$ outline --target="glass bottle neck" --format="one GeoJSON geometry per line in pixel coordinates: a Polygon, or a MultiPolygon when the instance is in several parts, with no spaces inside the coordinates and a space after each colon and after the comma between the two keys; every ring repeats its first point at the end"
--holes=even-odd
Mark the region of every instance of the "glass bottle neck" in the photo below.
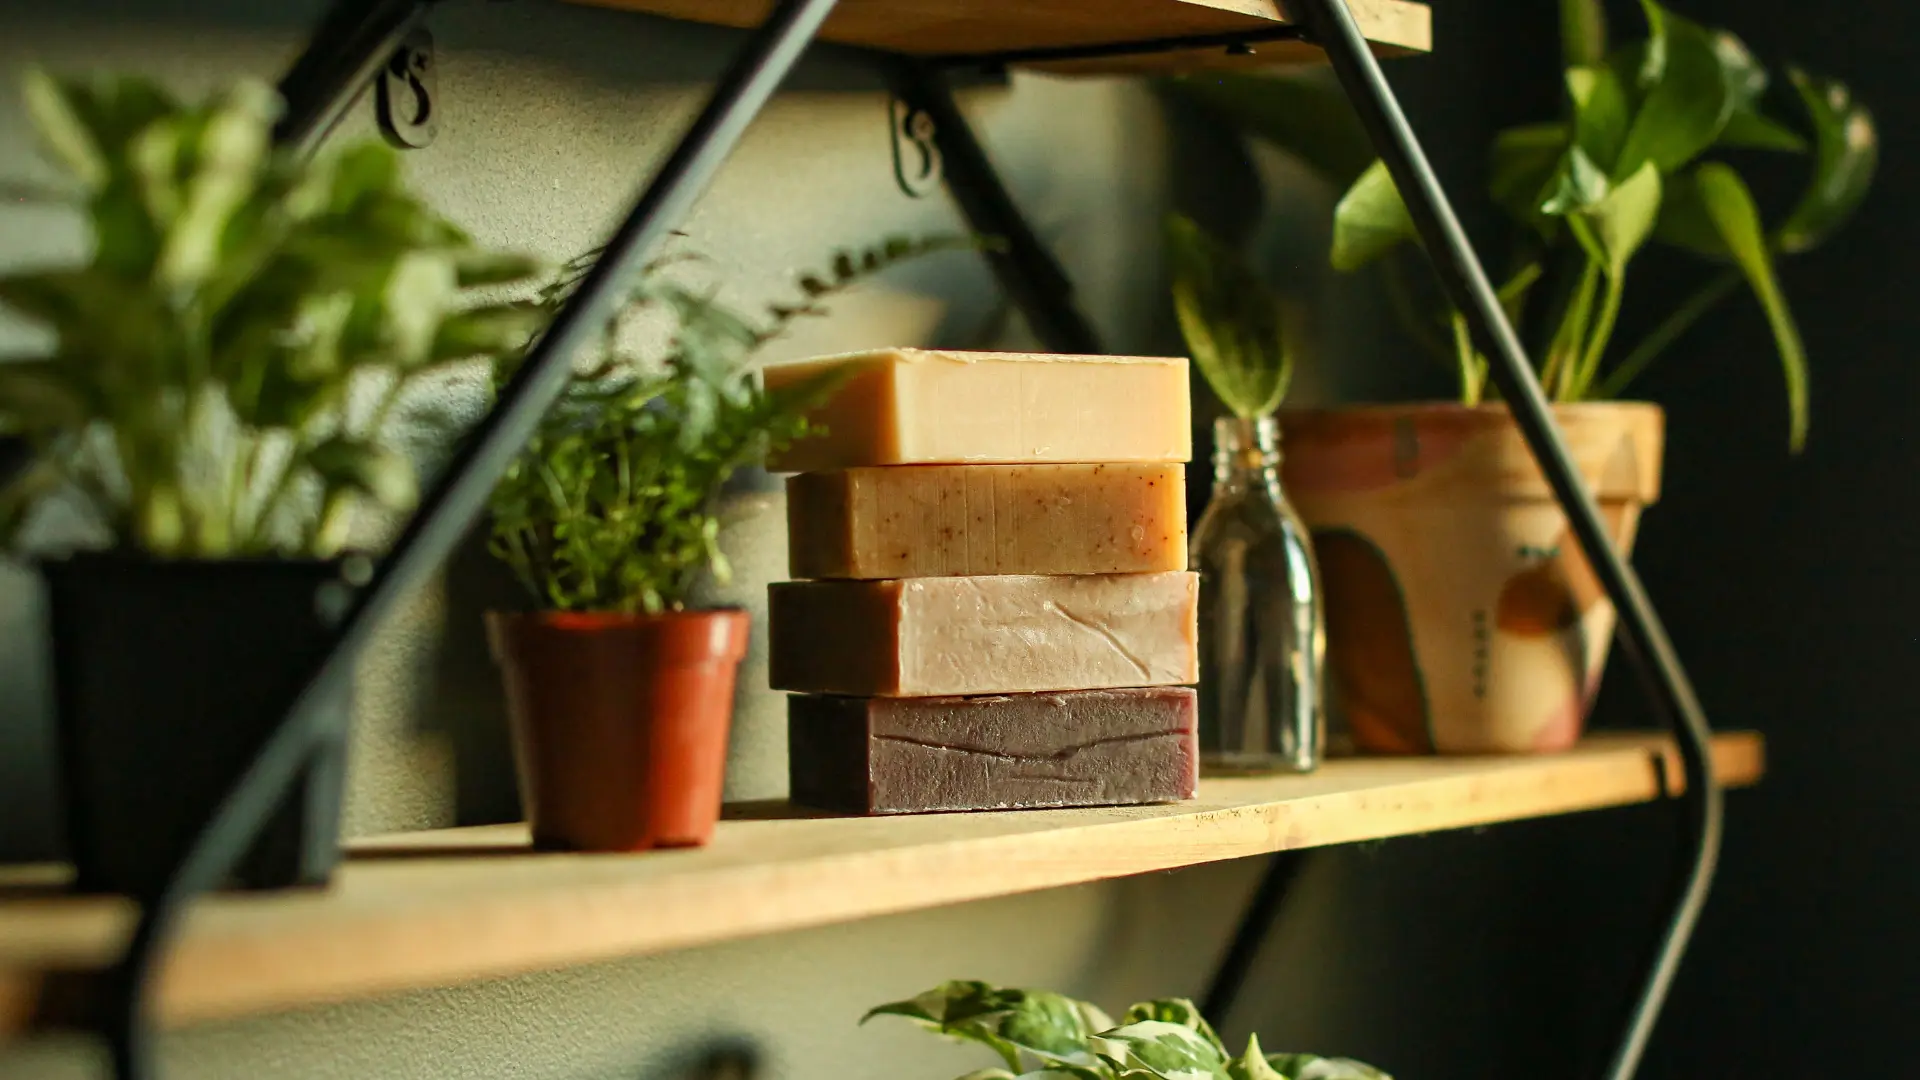
{"type": "Polygon", "coordinates": [[[1275,417],[1268,416],[1250,420],[1237,417],[1224,417],[1215,421],[1215,447],[1213,459],[1216,483],[1221,485],[1275,477],[1281,461],[1279,424],[1275,417]]]}

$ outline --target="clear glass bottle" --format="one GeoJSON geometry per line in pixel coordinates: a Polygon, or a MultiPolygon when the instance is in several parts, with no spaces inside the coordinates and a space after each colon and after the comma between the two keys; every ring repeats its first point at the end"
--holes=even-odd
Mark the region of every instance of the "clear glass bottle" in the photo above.
{"type": "Polygon", "coordinates": [[[1280,434],[1274,417],[1247,420],[1229,416],[1215,422],[1215,482],[1210,502],[1192,538],[1191,566],[1200,574],[1200,741],[1203,763],[1214,769],[1308,772],[1319,765],[1325,744],[1324,675],[1325,639],[1319,574],[1305,526],[1285,498],[1280,481],[1280,434]]]}

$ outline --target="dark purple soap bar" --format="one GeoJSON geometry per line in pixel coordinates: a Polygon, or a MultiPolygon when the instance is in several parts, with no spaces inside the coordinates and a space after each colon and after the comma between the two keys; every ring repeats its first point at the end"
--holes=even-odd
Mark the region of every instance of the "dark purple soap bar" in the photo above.
{"type": "Polygon", "coordinates": [[[1195,797],[1198,775],[1195,691],[1184,686],[972,697],[887,698],[793,695],[789,705],[791,799],[798,804],[859,814],[1109,806],[1179,801],[1195,797]]]}

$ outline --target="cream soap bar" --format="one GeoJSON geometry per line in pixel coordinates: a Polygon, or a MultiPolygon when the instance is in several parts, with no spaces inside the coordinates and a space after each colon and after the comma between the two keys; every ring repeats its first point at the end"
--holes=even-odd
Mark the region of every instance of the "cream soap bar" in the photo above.
{"type": "Polygon", "coordinates": [[[922,697],[1175,685],[1197,681],[1197,574],[1175,573],[1092,576],[967,576],[878,581],[787,582],[770,585],[770,683],[774,689],[859,696],[922,697]]]}
{"type": "Polygon", "coordinates": [[[1198,782],[1195,691],[1184,686],[1005,696],[898,699],[795,695],[789,699],[789,765],[793,802],[832,810],[868,814],[1124,805],[1193,799],[1198,782]]]}
{"type": "Polygon", "coordinates": [[[899,349],[766,366],[765,387],[778,391],[832,369],[845,369],[846,381],[836,394],[809,416],[825,432],[799,441],[767,463],[774,472],[797,472],[901,464],[1012,463],[1185,462],[1191,455],[1188,367],[1186,359],[945,352],[899,349]]]}
{"type": "Polygon", "coordinates": [[[1185,474],[1180,464],[1122,464],[927,466],[857,469],[796,475],[787,479],[790,573],[798,579],[872,579],[1005,574],[1076,575],[1165,572],[1187,569],[1185,474]]]}

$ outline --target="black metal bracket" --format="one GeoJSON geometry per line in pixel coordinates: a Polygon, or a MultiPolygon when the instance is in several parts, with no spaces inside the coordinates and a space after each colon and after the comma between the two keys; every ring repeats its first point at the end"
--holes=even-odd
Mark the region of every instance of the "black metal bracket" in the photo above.
{"type": "Polygon", "coordinates": [[[928,116],[949,191],[976,233],[998,241],[985,253],[1001,285],[1021,311],[1036,336],[1053,352],[1093,355],[1102,351],[1096,334],[1074,304],[1072,283],[1047,247],[1024,218],[954,100],[946,75],[934,66],[903,58],[888,62],[888,72],[896,95],[908,110],[928,116]]]}
{"type": "Polygon", "coordinates": [[[365,91],[375,76],[402,46],[409,32],[419,25],[436,0],[342,0],[332,5],[309,39],[307,47],[277,85],[286,109],[273,134],[280,145],[309,148],[321,142],[365,91]]]}
{"type": "Polygon", "coordinates": [[[936,140],[937,127],[927,111],[915,107],[896,95],[889,98],[888,111],[891,133],[891,146],[896,180],[903,193],[913,198],[923,198],[938,188],[944,177],[943,158],[936,140]]]}
{"type": "Polygon", "coordinates": [[[1490,372],[1618,615],[1620,641],[1638,671],[1652,708],[1673,732],[1684,765],[1686,788],[1679,803],[1689,858],[1675,886],[1671,917],[1657,944],[1642,987],[1629,1013],[1620,1043],[1604,1075],[1610,1080],[1629,1080],[1634,1075],[1711,886],[1720,847],[1724,807],[1711,756],[1711,729],[1686,673],[1637,574],[1615,548],[1597,506],[1573,462],[1532,367],[1448,199],[1345,0],[1290,0],[1289,10],[1321,46],[1403,198],[1449,301],[1468,320],[1475,346],[1490,358],[1490,372]]]}
{"type": "Polygon", "coordinates": [[[438,131],[439,115],[434,47],[431,32],[422,25],[407,33],[376,81],[377,114],[381,129],[388,141],[401,148],[418,149],[430,145],[438,131]]]}

